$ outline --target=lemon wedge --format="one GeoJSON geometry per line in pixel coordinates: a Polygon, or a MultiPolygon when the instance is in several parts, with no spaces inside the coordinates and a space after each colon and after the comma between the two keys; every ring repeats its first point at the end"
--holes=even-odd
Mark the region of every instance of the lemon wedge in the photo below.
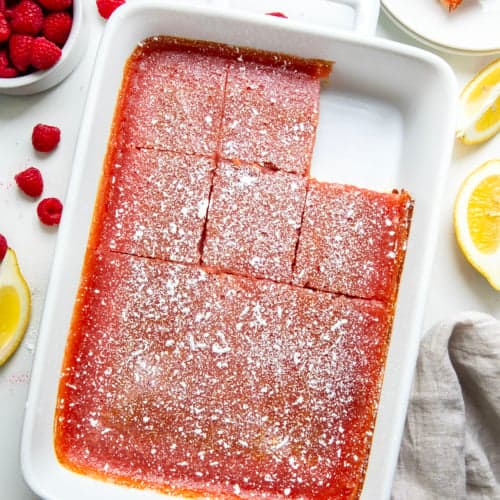
{"type": "Polygon", "coordinates": [[[20,270],[15,252],[9,248],[4,258],[0,264],[0,366],[4,364],[16,350],[20,343],[25,333],[29,322],[31,311],[31,296],[29,288],[20,270]]]}
{"type": "Polygon", "coordinates": [[[497,59],[478,72],[473,78],[464,88],[459,98],[459,106],[456,136],[465,144],[477,144],[487,140],[497,133],[500,129],[500,59],[497,59]]]}
{"type": "Polygon", "coordinates": [[[454,210],[454,223],[456,236],[460,247],[468,261],[482,274],[496,290],[500,290],[500,160],[489,160],[473,171],[463,182],[456,198],[454,210]]]}

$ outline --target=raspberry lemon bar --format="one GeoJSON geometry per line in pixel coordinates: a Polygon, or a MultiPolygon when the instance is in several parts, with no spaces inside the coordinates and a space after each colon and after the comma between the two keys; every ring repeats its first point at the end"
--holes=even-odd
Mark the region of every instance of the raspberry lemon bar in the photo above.
{"type": "Polygon", "coordinates": [[[127,64],[117,106],[64,360],[55,416],[55,447],[59,461],[71,470],[96,478],[193,499],[352,499],[360,496],[368,460],[413,202],[406,193],[382,194],[347,186],[320,183],[308,177],[318,120],[320,80],[330,72],[331,63],[202,42],[159,37],[141,43],[127,64]]]}

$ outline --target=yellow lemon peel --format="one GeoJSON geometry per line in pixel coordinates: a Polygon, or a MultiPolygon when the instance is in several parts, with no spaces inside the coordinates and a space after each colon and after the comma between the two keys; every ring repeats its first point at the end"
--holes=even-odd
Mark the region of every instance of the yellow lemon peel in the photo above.
{"type": "Polygon", "coordinates": [[[500,130],[500,59],[497,59],[479,71],[468,83],[464,88],[459,98],[458,115],[456,135],[464,144],[477,144],[483,142],[492,137],[500,130]]]}
{"type": "Polygon", "coordinates": [[[20,270],[15,252],[9,248],[4,258],[0,264],[0,366],[6,362],[16,350],[25,334],[29,321],[31,313],[31,296],[29,288],[20,270]]]}

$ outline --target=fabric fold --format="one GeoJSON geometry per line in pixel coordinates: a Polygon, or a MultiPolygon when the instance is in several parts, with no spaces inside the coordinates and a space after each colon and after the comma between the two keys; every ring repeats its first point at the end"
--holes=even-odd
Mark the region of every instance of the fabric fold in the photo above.
{"type": "Polygon", "coordinates": [[[500,499],[500,322],[491,316],[475,312],[469,312],[436,324],[422,339],[394,483],[393,482],[392,500],[458,500],[462,499],[485,500],[500,499]]]}

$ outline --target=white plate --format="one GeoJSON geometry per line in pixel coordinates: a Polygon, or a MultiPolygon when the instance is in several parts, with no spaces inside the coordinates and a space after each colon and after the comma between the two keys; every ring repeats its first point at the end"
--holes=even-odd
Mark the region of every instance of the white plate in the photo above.
{"type": "Polygon", "coordinates": [[[107,25],[94,71],[75,156],[73,173],[68,191],[33,367],[22,438],[22,467],[26,480],[36,493],[46,499],[98,500],[167,499],[159,493],[122,487],[76,474],[61,466],[55,455],[53,443],[53,422],[60,370],[105,151],[117,94],[121,81],[124,62],[139,42],[149,36],[160,34],[214,41],[336,61],[330,83],[322,89],[318,133],[311,172],[320,179],[352,183],[376,189],[407,188],[417,201],[403,274],[371,454],[362,495],[363,499],[383,499],[389,497],[421,333],[422,316],[437,235],[440,199],[453,145],[457,86],[452,71],[443,60],[427,52],[396,43],[323,29],[294,22],[279,23],[267,16],[230,12],[162,0],[129,3],[115,13],[107,25]]]}
{"type": "Polygon", "coordinates": [[[451,52],[471,55],[488,54],[500,51],[500,0],[465,0],[451,13],[436,0],[421,0],[417,1],[399,0],[381,0],[382,6],[388,15],[409,34],[433,47],[451,52]]]}

